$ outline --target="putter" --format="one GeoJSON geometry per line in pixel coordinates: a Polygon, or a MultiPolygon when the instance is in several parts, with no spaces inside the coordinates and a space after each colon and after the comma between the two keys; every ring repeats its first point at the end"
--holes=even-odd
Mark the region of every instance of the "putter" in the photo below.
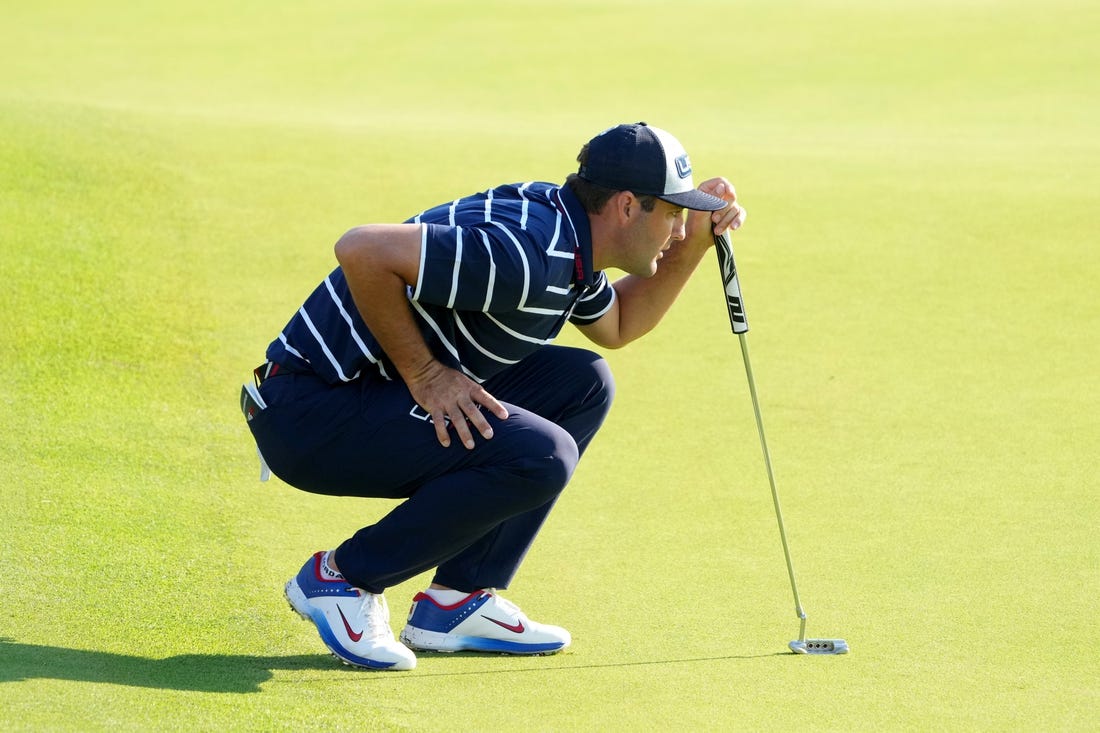
{"type": "Polygon", "coordinates": [[[787,644],[793,653],[800,654],[834,655],[847,653],[850,649],[844,639],[806,639],[807,618],[799,596],[780,503],[765,435],[757,393],[748,350],[746,335],[749,329],[742,300],[731,241],[728,232],[714,237],[721,275],[723,280],[727,309],[732,331],[739,339],[759,437],[770,487],[787,569],[795,605],[796,613],[800,621],[799,638],[787,644]]]}

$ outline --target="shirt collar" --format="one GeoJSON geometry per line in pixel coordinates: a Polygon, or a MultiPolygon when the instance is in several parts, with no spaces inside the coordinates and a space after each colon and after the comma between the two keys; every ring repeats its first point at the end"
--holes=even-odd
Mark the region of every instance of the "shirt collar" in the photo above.
{"type": "Polygon", "coordinates": [[[567,186],[562,186],[556,190],[553,198],[555,206],[564,217],[566,226],[575,247],[575,265],[574,280],[578,287],[583,289],[591,285],[594,279],[591,231],[588,216],[573,191],[567,186]]]}

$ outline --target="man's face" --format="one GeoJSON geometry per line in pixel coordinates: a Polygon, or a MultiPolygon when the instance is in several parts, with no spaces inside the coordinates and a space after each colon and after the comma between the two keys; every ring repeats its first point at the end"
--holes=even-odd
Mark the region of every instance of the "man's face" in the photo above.
{"type": "Polygon", "coordinates": [[[685,232],[684,208],[659,199],[651,212],[644,211],[638,203],[638,215],[634,216],[629,231],[630,244],[627,256],[630,261],[621,268],[628,273],[645,277],[649,277],[656,273],[659,260],[674,241],[684,240],[685,232]]]}

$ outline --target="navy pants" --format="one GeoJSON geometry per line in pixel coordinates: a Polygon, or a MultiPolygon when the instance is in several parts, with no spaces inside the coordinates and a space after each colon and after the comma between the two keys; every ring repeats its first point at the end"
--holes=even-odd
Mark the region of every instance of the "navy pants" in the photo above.
{"type": "Polygon", "coordinates": [[[485,389],[508,408],[509,417],[503,421],[485,411],[495,436],[487,441],[472,430],[477,446],[469,451],[455,438],[447,449],[440,445],[432,425],[402,382],[369,377],[334,386],[310,374],[282,373],[263,382],[259,390],[268,406],[248,423],[272,472],[291,485],[311,493],[404,500],[375,524],[363,528],[336,549],[336,564],[351,584],[375,594],[435,567],[434,582],[462,591],[508,586],[581,456],[607,416],[615,389],[607,363],[593,351],[548,345],[484,383],[485,389]]]}

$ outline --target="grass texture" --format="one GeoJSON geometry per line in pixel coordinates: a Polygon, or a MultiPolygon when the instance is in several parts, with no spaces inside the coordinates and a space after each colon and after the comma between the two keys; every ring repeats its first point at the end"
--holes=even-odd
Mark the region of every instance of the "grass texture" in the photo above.
{"type": "MultiPolygon", "coordinates": [[[[1100,9],[1089,1],[703,2],[264,3],[46,1],[6,6],[0,30],[0,403],[3,470],[0,517],[0,727],[6,730],[1093,730],[1100,726],[1100,667],[1096,658],[1100,315],[1096,192],[1100,186],[1100,9]],[[735,181],[750,219],[735,239],[756,376],[810,635],[847,638],[851,655],[804,658],[785,653],[797,627],[737,342],[727,328],[716,264],[705,262],[659,330],[609,357],[619,383],[617,404],[508,594],[533,616],[570,628],[574,647],[548,659],[424,654],[412,673],[363,673],[340,667],[281,600],[281,585],[314,550],[331,547],[390,508],[388,502],[321,498],[257,480],[252,442],[235,404],[238,387],[302,299],[334,263],[330,245],[354,223],[400,220],[423,207],[508,180],[563,180],[583,140],[611,124],[642,119],[675,132],[692,153],[697,179],[723,174],[735,181]]],[[[388,592],[396,628],[423,577],[388,592]]]]}

